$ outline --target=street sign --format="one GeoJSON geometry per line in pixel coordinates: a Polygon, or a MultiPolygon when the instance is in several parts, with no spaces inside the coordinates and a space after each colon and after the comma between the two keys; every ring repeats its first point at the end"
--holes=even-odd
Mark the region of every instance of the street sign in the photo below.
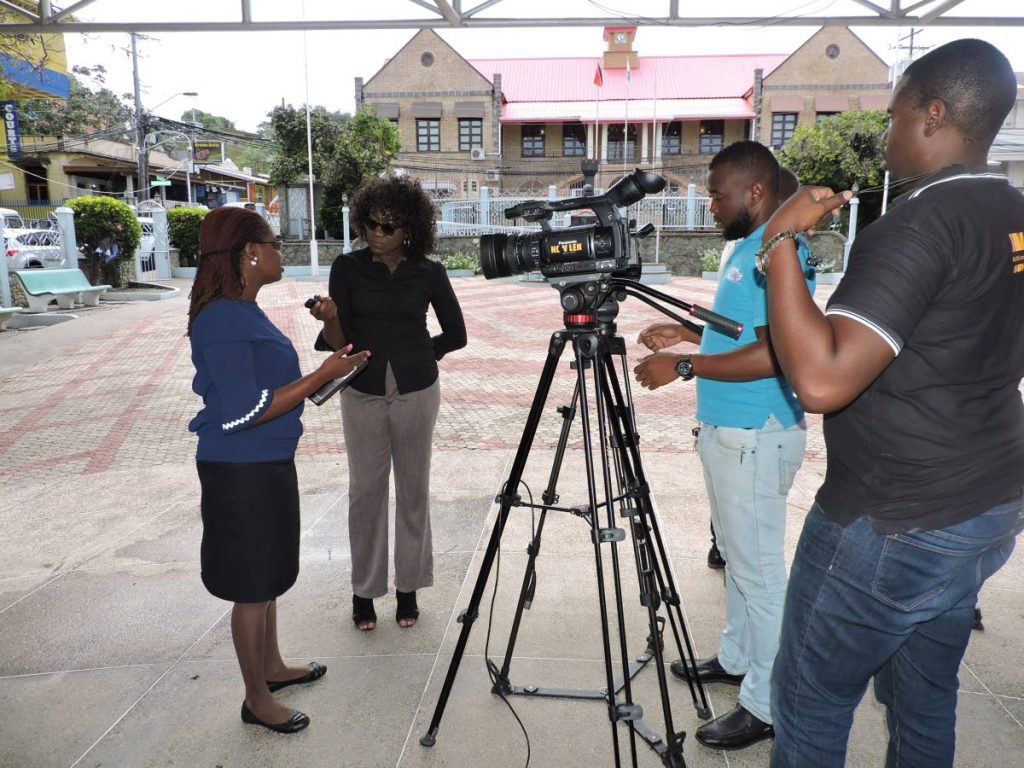
{"type": "Polygon", "coordinates": [[[163,187],[166,186],[171,186],[171,181],[161,176],[157,176],[155,181],[151,182],[151,186],[159,186],[163,187]]]}

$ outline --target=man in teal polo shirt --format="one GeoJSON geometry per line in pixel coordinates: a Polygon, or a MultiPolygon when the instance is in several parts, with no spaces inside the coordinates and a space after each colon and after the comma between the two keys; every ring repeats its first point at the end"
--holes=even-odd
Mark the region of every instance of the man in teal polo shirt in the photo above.
{"type": "MultiPolygon", "coordinates": [[[[703,682],[740,685],[737,707],[696,729],[697,741],[716,749],[741,749],[773,735],[770,701],[770,676],[778,645],[787,578],[784,556],[786,497],[802,461],[807,438],[802,412],[788,383],[780,374],[768,339],[766,283],[753,262],[767,221],[779,205],[779,166],[769,149],[756,142],[742,140],[717,153],[710,165],[708,183],[712,211],[725,239],[737,241],[722,270],[713,306],[714,311],[744,324],[740,339],[734,339],[708,326],[700,336],[675,323],[655,324],[641,333],[638,341],[654,351],[634,368],[639,383],[651,390],[679,379],[697,379],[697,416],[700,426],[697,448],[704,470],[712,521],[726,565],[726,622],[716,656],[698,662],[698,675],[703,682]],[[700,343],[700,354],[677,354],[660,351],[681,342],[700,343]]],[[[802,238],[799,250],[809,291],[814,292],[814,271],[806,265],[810,252],[802,238]]],[[[685,676],[681,661],[675,661],[671,670],[679,677],[685,676]]]]}

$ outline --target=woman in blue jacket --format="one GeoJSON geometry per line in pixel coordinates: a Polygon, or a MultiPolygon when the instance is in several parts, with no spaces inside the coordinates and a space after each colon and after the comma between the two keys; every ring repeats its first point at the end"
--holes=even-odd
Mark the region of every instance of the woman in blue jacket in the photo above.
{"type": "Polygon", "coordinates": [[[294,347],[255,302],[260,288],[282,278],[282,260],[272,230],[256,212],[234,207],[217,209],[207,214],[200,228],[200,255],[189,308],[188,328],[195,370],[193,390],[203,398],[204,406],[188,427],[198,435],[197,468],[200,481],[203,528],[201,551],[202,581],[211,594],[234,603],[231,621],[232,637],[245,686],[241,720],[284,733],[298,732],[310,724],[308,716],[277,703],[270,693],[288,685],[312,682],[325,674],[326,667],[314,661],[304,668],[286,665],[278,648],[276,599],[296,582],[299,564],[299,497],[294,457],[300,434],[304,399],[330,380],[348,374],[367,354],[347,355],[348,347],[331,354],[316,371],[302,377],[294,347]]]}

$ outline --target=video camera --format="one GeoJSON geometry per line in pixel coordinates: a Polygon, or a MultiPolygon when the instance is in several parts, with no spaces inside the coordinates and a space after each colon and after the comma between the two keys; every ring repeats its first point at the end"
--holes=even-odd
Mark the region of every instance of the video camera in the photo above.
{"type": "Polygon", "coordinates": [[[530,200],[504,210],[507,219],[521,218],[540,224],[542,231],[528,234],[496,234],[482,235],[480,243],[480,262],[484,276],[488,279],[538,271],[548,278],[581,275],[593,277],[604,275],[637,279],[641,273],[641,265],[633,239],[641,239],[655,231],[652,224],[635,233],[629,231],[630,224],[619,211],[643,198],[646,194],[660,192],[666,185],[665,179],[656,173],[636,169],[613,185],[605,194],[553,201],[530,200]],[[552,230],[549,222],[554,212],[590,208],[597,217],[598,223],[552,230]]]}

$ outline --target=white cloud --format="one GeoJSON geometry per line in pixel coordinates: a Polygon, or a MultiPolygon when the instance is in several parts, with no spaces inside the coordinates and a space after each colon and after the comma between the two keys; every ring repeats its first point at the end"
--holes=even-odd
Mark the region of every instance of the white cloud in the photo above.
{"type": "MultiPolygon", "coordinates": [[[[158,33],[139,43],[143,105],[150,108],[179,91],[197,91],[198,98],[175,97],[156,111],[175,120],[191,107],[227,117],[244,129],[254,129],[270,109],[279,103],[304,104],[303,35],[299,32],[224,33],[184,33],[158,33]]],[[[310,101],[334,110],[353,110],[355,77],[368,79],[416,33],[413,29],[307,32],[310,101]]],[[[600,55],[604,48],[601,28],[545,27],[493,29],[438,29],[439,34],[466,58],[600,55]]],[[[817,29],[778,25],[758,28],[670,28],[641,26],[635,44],[641,55],[703,54],[753,52],[791,52],[817,29]]],[[[198,0],[178,0],[172,6],[128,0],[98,0],[77,14],[85,20],[238,20],[238,4],[198,0]]],[[[127,34],[66,35],[69,64],[104,64],[108,69],[107,84],[115,93],[130,93],[133,87],[127,34]]],[[[1024,70],[1024,52],[1018,41],[1021,28],[965,28],[931,27],[915,37],[917,46],[937,45],[959,37],[980,37],[991,41],[1007,54],[1018,71],[1024,70]]],[[[601,3],[559,2],[556,9],[563,16],[596,16],[602,7],[628,6],[631,13],[665,14],[665,0],[605,0],[601,3]]],[[[346,3],[346,13],[362,12],[370,18],[424,16],[428,13],[407,2],[380,0],[366,4],[346,3]]],[[[886,61],[892,61],[898,35],[910,30],[888,27],[854,27],[854,31],[886,61]]],[[[293,0],[253,0],[253,18],[301,19],[301,4],[293,0]]],[[[498,17],[547,12],[557,4],[507,0],[488,11],[498,17]]],[[[337,17],[337,4],[327,0],[306,0],[306,17],[311,19],[337,17]]],[[[807,15],[844,12],[840,3],[820,1],[802,4],[807,15]]],[[[734,3],[736,13],[766,13],[765,8],[790,9],[795,3],[763,1],[746,8],[734,3]]],[[[981,6],[998,9],[999,3],[968,1],[963,12],[981,13],[981,6]]]]}

